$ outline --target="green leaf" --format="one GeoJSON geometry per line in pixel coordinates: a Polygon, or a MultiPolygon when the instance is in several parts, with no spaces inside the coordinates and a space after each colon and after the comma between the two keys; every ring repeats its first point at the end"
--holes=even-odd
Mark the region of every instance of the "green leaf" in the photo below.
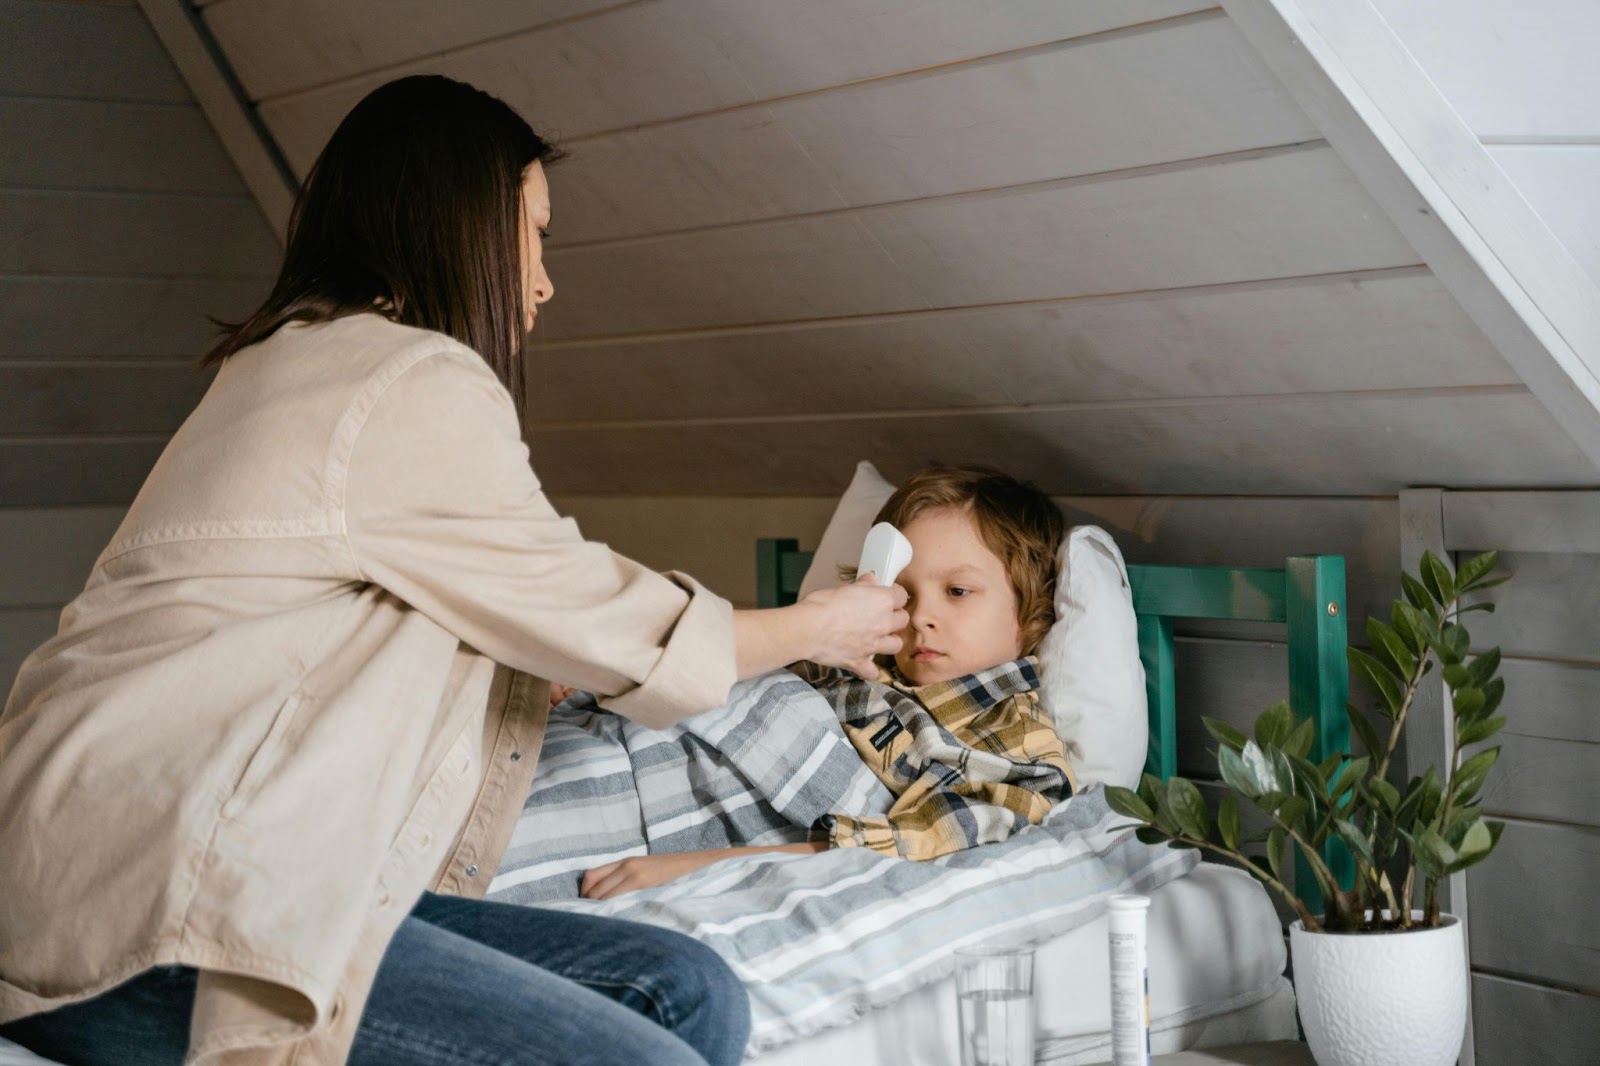
{"type": "Polygon", "coordinates": [[[1438,639],[1430,641],[1443,664],[1461,663],[1469,649],[1470,638],[1467,630],[1458,623],[1448,622],[1442,627],[1438,639]]]}
{"type": "Polygon", "coordinates": [[[1474,795],[1483,782],[1489,770],[1495,764],[1500,752],[1500,747],[1492,747],[1479,752],[1464,762],[1454,776],[1454,784],[1458,797],[1468,797],[1474,795]]]}
{"type": "Polygon", "coordinates": [[[1496,717],[1474,721],[1458,731],[1458,743],[1464,746],[1484,741],[1500,730],[1507,722],[1506,717],[1496,717]]]}
{"type": "Polygon", "coordinates": [[[1457,858],[1455,851],[1433,829],[1424,829],[1422,833],[1416,837],[1413,843],[1413,851],[1419,865],[1428,876],[1437,878],[1445,876],[1457,858]]]}
{"type": "Polygon", "coordinates": [[[1344,753],[1334,753],[1320,763],[1317,768],[1323,780],[1327,782],[1342,763],[1346,757],[1344,753]]]}
{"type": "Polygon", "coordinates": [[[1371,765],[1370,757],[1362,756],[1350,760],[1343,766],[1338,776],[1331,784],[1331,797],[1336,799],[1357,786],[1366,776],[1371,765]]]}
{"type": "Polygon", "coordinates": [[[1458,589],[1465,591],[1493,571],[1498,561],[1498,551],[1488,551],[1472,558],[1462,564],[1456,575],[1456,584],[1458,589]]]}
{"type": "Polygon", "coordinates": [[[1477,582],[1474,586],[1472,591],[1475,593],[1483,592],[1503,584],[1512,579],[1513,575],[1509,574],[1505,574],[1493,578],[1477,582]]]}
{"type": "Polygon", "coordinates": [[[1458,724],[1469,724],[1477,720],[1486,704],[1486,698],[1483,690],[1469,687],[1457,690],[1452,695],[1453,712],[1458,724]]]}
{"type": "MultiPolygon", "coordinates": [[[[1352,704],[1347,704],[1347,713],[1353,729],[1366,752],[1375,756],[1381,755],[1383,748],[1375,730],[1365,713],[1352,704]]],[[[1329,777],[1330,771],[1323,769],[1324,778],[1329,777]]]]}
{"type": "Polygon", "coordinates": [[[1232,792],[1224,794],[1219,804],[1217,823],[1222,841],[1228,848],[1237,851],[1239,847],[1240,819],[1240,807],[1236,797],[1232,792]]]}
{"type": "Polygon", "coordinates": [[[1149,845],[1158,845],[1168,842],[1168,837],[1160,830],[1151,826],[1142,826],[1135,831],[1136,838],[1142,843],[1149,845]]]}
{"type": "Polygon", "coordinates": [[[1501,664],[1501,652],[1499,647],[1493,647],[1474,657],[1467,669],[1474,686],[1482,688],[1494,676],[1501,664]]]}
{"type": "Polygon", "coordinates": [[[1242,732],[1226,722],[1208,717],[1202,716],[1202,721],[1205,727],[1218,742],[1236,750],[1241,749],[1248,739],[1242,732]]]}
{"type": "Polygon", "coordinates": [[[1409,678],[1416,666],[1416,659],[1404,641],[1392,627],[1375,618],[1368,617],[1366,625],[1366,630],[1369,644],[1375,649],[1380,649],[1387,655],[1394,670],[1401,677],[1409,678]]]}
{"type": "Polygon", "coordinates": [[[1277,766],[1267,753],[1254,741],[1249,741],[1240,754],[1249,776],[1257,785],[1256,792],[1289,792],[1292,788],[1292,781],[1286,776],[1280,776],[1277,766]]]}
{"type": "Polygon", "coordinates": [[[1287,702],[1279,701],[1266,708],[1257,719],[1254,726],[1254,735],[1256,743],[1263,749],[1282,745],[1289,735],[1293,725],[1293,716],[1287,702]]]}
{"type": "Polygon", "coordinates": [[[1400,805],[1400,793],[1393,784],[1381,778],[1373,777],[1366,782],[1367,791],[1377,800],[1380,807],[1387,813],[1393,813],[1400,805]]]}
{"type": "Polygon", "coordinates": [[[1456,849],[1457,855],[1456,861],[1451,864],[1451,872],[1462,870],[1480,861],[1488,856],[1496,844],[1495,836],[1482,820],[1473,822],[1456,849]]]}
{"type": "Polygon", "coordinates": [[[1432,551],[1425,551],[1421,563],[1421,574],[1424,585],[1440,606],[1448,605],[1455,597],[1455,586],[1448,567],[1432,551]]]}
{"type": "Polygon", "coordinates": [[[1458,607],[1457,614],[1463,614],[1474,611],[1482,611],[1488,613],[1493,613],[1496,608],[1496,604],[1491,601],[1484,601],[1476,603],[1470,604],[1458,607]]]}
{"type": "Polygon", "coordinates": [[[1388,708],[1388,716],[1392,719],[1398,714],[1403,697],[1401,683],[1387,666],[1363,650],[1352,646],[1347,649],[1347,657],[1353,669],[1366,678],[1382,696],[1388,708]]]}
{"type": "Polygon", "coordinates": [[[1186,836],[1201,840],[1208,840],[1210,833],[1210,817],[1205,801],[1194,784],[1186,778],[1174,777],[1167,782],[1167,804],[1186,836]]]}
{"type": "Polygon", "coordinates": [[[1218,763],[1219,771],[1225,783],[1232,789],[1249,798],[1253,798],[1259,794],[1261,789],[1252,772],[1245,762],[1241,753],[1230,747],[1225,746],[1218,750],[1218,763]]]}
{"type": "MultiPolygon", "coordinates": [[[[1297,827],[1306,813],[1310,808],[1310,804],[1303,796],[1295,795],[1287,797],[1276,813],[1278,819],[1286,825],[1292,827],[1297,827]]],[[[1309,833],[1308,829],[1302,835],[1309,833]]]]}
{"type": "Polygon", "coordinates": [[[1309,754],[1315,738],[1315,729],[1314,724],[1309,718],[1299,724],[1290,734],[1283,743],[1282,747],[1286,755],[1303,758],[1309,754]]]}
{"type": "Polygon", "coordinates": [[[1466,687],[1472,685],[1472,675],[1466,666],[1458,663],[1444,666],[1442,670],[1442,678],[1452,688],[1466,687]]]}
{"type": "Polygon", "coordinates": [[[1481,714],[1482,718],[1490,715],[1497,709],[1503,698],[1505,690],[1504,678],[1496,677],[1483,686],[1486,702],[1481,714]]]}
{"type": "Polygon", "coordinates": [[[1414,577],[1408,573],[1401,573],[1402,588],[1406,599],[1415,609],[1427,611],[1432,609],[1432,601],[1427,589],[1414,577]]]}
{"type": "Polygon", "coordinates": [[[1122,787],[1107,785],[1105,789],[1105,797],[1109,806],[1118,813],[1148,824],[1153,822],[1155,817],[1153,810],[1135,792],[1122,787]]]}
{"type": "Polygon", "coordinates": [[[1267,857],[1271,871],[1275,877],[1282,878],[1281,867],[1282,855],[1287,836],[1282,829],[1274,828],[1269,832],[1267,843],[1267,857]]]}
{"type": "Polygon", "coordinates": [[[1369,866],[1373,864],[1373,857],[1370,843],[1365,835],[1350,821],[1343,819],[1335,819],[1333,825],[1334,831],[1341,840],[1369,866]]]}
{"type": "Polygon", "coordinates": [[[1326,797],[1328,790],[1327,779],[1321,768],[1301,756],[1289,755],[1291,765],[1296,774],[1297,782],[1303,783],[1304,788],[1298,790],[1303,794],[1319,797],[1326,797]]]}

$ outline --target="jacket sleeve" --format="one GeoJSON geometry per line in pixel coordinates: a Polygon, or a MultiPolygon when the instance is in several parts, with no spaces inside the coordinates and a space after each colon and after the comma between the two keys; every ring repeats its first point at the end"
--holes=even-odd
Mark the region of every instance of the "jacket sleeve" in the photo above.
{"type": "Polygon", "coordinates": [[[359,576],[385,588],[482,653],[513,668],[595,692],[607,708],[658,729],[723,702],[736,675],[732,606],[684,574],[661,575],[582,537],[575,523],[554,512],[532,470],[510,396],[484,362],[471,351],[447,349],[422,358],[383,389],[367,412],[352,445],[342,496],[347,535],[359,576]]]}

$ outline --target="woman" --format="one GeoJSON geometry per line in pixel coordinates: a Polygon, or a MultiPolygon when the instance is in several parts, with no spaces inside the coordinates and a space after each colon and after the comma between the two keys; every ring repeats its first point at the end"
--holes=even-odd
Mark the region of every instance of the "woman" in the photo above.
{"type": "Polygon", "coordinates": [[[683,574],[657,575],[582,538],[544,499],[520,438],[521,340],[554,290],[540,256],[551,207],[543,167],[556,153],[501,101],[448,79],[418,76],[378,88],[348,115],[314,166],[294,209],[282,273],[265,304],[206,357],[219,366],[214,385],[168,446],[54,637],[25,661],[0,722],[0,1022],[5,1036],[68,1064],[215,1062],[261,1064],[733,1063],[740,1057],[749,1021],[742,990],[718,957],[692,941],[639,925],[481,902],[537,762],[551,677],[608,695],[611,710],[659,727],[722,702],[732,681],[804,657],[869,672],[873,654],[896,650],[906,618],[898,590],[853,585],[778,611],[738,612],[683,574]]]}

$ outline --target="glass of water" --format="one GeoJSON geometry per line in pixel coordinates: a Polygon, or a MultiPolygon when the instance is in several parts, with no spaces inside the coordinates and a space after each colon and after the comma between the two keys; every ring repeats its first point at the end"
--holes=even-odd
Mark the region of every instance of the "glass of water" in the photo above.
{"type": "Polygon", "coordinates": [[[1034,1059],[1034,1019],[1032,989],[1033,953],[1031,949],[997,949],[981,946],[957,950],[956,990],[958,994],[962,1066],[1032,1066],[1034,1059]]]}

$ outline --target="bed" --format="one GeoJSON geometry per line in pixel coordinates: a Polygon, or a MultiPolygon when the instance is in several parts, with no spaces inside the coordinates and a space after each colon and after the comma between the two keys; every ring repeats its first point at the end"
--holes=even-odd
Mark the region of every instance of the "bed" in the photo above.
{"type": "MultiPolygon", "coordinates": [[[[1347,745],[1343,559],[1336,556],[1290,557],[1282,569],[1126,566],[1149,716],[1145,770],[1164,778],[1176,772],[1176,722],[1173,620],[1201,618],[1278,622],[1287,626],[1291,705],[1316,721],[1318,750],[1341,750],[1347,745]]],[[[1152,1047],[1155,1052],[1296,1037],[1293,990],[1284,976],[1285,951],[1279,918],[1262,887],[1237,870],[1205,864],[1175,872],[1150,889],[1152,1047]]],[[[912,963],[899,984],[822,1022],[753,1043],[749,1060],[776,1066],[839,1062],[954,1066],[957,1060],[955,995],[948,965],[912,963]]],[[[1037,1062],[1064,1065],[1105,1061],[1109,1057],[1105,917],[1080,915],[1071,921],[1041,921],[1034,930],[1015,934],[1036,947],[1037,1062]]],[[[792,601],[811,559],[791,541],[769,540],[758,544],[761,603],[770,607],[792,601]]],[[[831,855],[838,862],[865,861],[865,857],[825,853],[819,857],[776,857],[775,866],[809,870],[831,855]]],[[[0,1040],[0,1066],[39,1066],[47,1061],[0,1040]]],[[[714,866],[695,874],[714,886],[704,898],[734,899],[714,866]]],[[[1018,891],[1026,879],[1009,875],[999,879],[993,891],[1018,891]]],[[[852,963],[871,970],[870,957],[844,952],[852,963]]],[[[934,910],[929,922],[950,921],[947,912],[934,910]]],[[[1317,906],[1313,888],[1303,894],[1317,906]]],[[[692,910],[683,927],[696,925],[692,910]]]]}

